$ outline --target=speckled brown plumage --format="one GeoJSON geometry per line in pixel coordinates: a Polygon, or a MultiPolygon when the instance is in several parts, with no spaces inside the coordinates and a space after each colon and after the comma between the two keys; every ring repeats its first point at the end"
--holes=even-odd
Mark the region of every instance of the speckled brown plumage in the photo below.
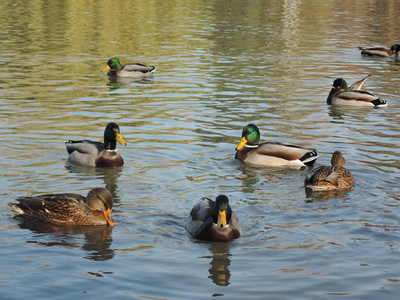
{"type": "Polygon", "coordinates": [[[350,172],[345,167],[345,160],[342,155],[340,151],[335,151],[332,156],[331,163],[332,166],[321,166],[314,169],[309,174],[305,179],[305,187],[314,190],[323,190],[340,189],[344,189],[351,188],[354,184],[354,178],[350,172]]]}
{"type": "Polygon", "coordinates": [[[19,203],[9,203],[9,206],[16,212],[23,215],[28,218],[47,223],[58,225],[103,225],[107,224],[114,226],[111,216],[111,212],[113,204],[113,198],[111,194],[107,189],[101,188],[95,188],[89,191],[86,197],[76,194],[69,193],[59,194],[48,194],[31,197],[25,197],[16,199],[19,203]]]}

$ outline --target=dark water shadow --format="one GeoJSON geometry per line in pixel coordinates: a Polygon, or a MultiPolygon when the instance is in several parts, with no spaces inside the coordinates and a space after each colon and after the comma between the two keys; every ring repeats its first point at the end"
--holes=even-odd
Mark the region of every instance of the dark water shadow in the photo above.
{"type": "Polygon", "coordinates": [[[115,202],[117,203],[119,202],[118,191],[118,179],[121,175],[122,169],[121,167],[115,168],[100,168],[83,166],[67,163],[65,167],[70,173],[74,173],[83,178],[89,177],[93,178],[93,177],[104,180],[105,188],[109,190],[113,197],[115,202]]]}
{"type": "Polygon", "coordinates": [[[58,246],[68,248],[80,248],[88,254],[84,258],[97,261],[104,261],[112,259],[115,255],[114,250],[110,248],[113,241],[111,235],[112,227],[107,225],[95,226],[61,226],[49,224],[45,224],[26,219],[22,216],[17,216],[13,218],[18,221],[18,226],[22,229],[28,229],[36,234],[46,234],[46,238],[40,239],[35,235],[33,240],[28,240],[27,243],[32,243],[37,244],[43,247],[49,247],[58,246]]]}
{"type": "Polygon", "coordinates": [[[209,249],[212,255],[206,258],[211,258],[210,264],[211,266],[209,270],[209,274],[211,274],[207,277],[211,279],[213,283],[219,286],[228,286],[230,283],[231,272],[230,274],[229,267],[231,262],[230,255],[231,257],[230,250],[230,243],[219,243],[215,242],[209,244],[209,249]]]}
{"type": "Polygon", "coordinates": [[[332,198],[335,198],[343,200],[347,200],[349,198],[344,196],[349,192],[350,189],[337,189],[333,190],[317,191],[313,191],[313,190],[309,188],[305,188],[305,194],[307,199],[305,201],[306,203],[317,202],[325,201],[332,198]]]}
{"type": "Polygon", "coordinates": [[[121,88],[123,88],[131,84],[131,83],[147,85],[148,84],[154,84],[154,82],[153,77],[145,78],[140,78],[120,77],[109,77],[108,79],[108,83],[106,84],[110,91],[115,91],[121,88]]]}

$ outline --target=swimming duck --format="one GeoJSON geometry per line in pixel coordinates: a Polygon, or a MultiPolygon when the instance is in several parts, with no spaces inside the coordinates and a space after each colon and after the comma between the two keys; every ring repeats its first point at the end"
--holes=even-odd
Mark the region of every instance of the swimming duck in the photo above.
{"type": "Polygon", "coordinates": [[[156,69],[154,66],[147,66],[139,63],[131,64],[127,64],[121,65],[121,64],[118,58],[112,58],[107,61],[107,66],[102,70],[103,72],[108,71],[107,75],[110,76],[124,77],[128,77],[140,79],[150,77],[156,69]]]}
{"type": "Polygon", "coordinates": [[[317,158],[318,157],[317,150],[279,142],[264,142],[260,143],[260,132],[257,126],[253,124],[248,124],[243,129],[242,134],[242,138],[239,144],[237,145],[235,158],[247,163],[270,166],[295,166],[299,167],[304,166],[312,166],[317,158]]]}
{"type": "Polygon", "coordinates": [[[65,143],[71,161],[77,164],[86,166],[107,167],[117,167],[122,166],[124,162],[123,159],[116,149],[116,141],[123,145],[127,145],[121,136],[119,126],[115,123],[108,123],[104,132],[104,143],[87,140],[73,141],[71,140],[65,143]]]}
{"type": "Polygon", "coordinates": [[[400,49],[400,44],[394,44],[396,45],[392,45],[390,49],[389,49],[385,47],[367,47],[369,48],[361,47],[357,47],[361,50],[361,54],[365,56],[372,56],[391,57],[398,57],[400,49]]]}
{"type": "Polygon", "coordinates": [[[311,171],[305,179],[305,187],[314,190],[322,190],[343,189],[351,188],[354,184],[354,178],[350,172],[345,167],[345,160],[340,151],[335,151],[332,156],[331,161],[331,166],[320,166],[311,171]]]}
{"type": "Polygon", "coordinates": [[[195,204],[186,223],[185,229],[194,237],[202,240],[213,241],[228,241],[240,237],[242,234],[242,230],[239,221],[229,205],[229,200],[227,196],[223,195],[217,196],[215,201],[208,198],[203,198],[195,204]]]}
{"type": "Polygon", "coordinates": [[[113,198],[111,194],[107,189],[101,188],[95,188],[90,190],[86,197],[76,194],[69,193],[61,194],[48,194],[31,197],[25,197],[16,199],[19,203],[8,203],[12,210],[29,218],[37,220],[45,223],[49,223],[57,225],[103,225],[107,224],[111,226],[115,225],[112,219],[111,215],[113,203],[113,198]]]}
{"type": "Polygon", "coordinates": [[[342,78],[338,78],[334,80],[332,87],[327,99],[327,105],[342,105],[372,107],[383,107],[387,106],[387,101],[379,98],[370,93],[365,91],[360,91],[365,82],[371,75],[369,75],[362,79],[363,80],[358,81],[348,88],[346,81],[342,78]]]}

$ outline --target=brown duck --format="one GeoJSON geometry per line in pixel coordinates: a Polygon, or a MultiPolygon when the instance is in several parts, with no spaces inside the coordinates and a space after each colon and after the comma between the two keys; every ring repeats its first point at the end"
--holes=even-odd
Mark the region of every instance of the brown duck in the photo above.
{"type": "Polygon", "coordinates": [[[101,188],[95,188],[89,191],[86,197],[76,194],[69,193],[61,194],[48,194],[31,197],[25,197],[16,199],[19,203],[8,203],[12,210],[28,218],[47,223],[58,225],[106,225],[115,226],[111,215],[113,203],[113,198],[111,194],[107,189],[101,188]]]}
{"type": "Polygon", "coordinates": [[[305,179],[305,187],[314,190],[321,190],[344,189],[351,188],[354,184],[354,178],[350,172],[345,167],[345,160],[340,151],[335,151],[332,156],[331,161],[331,166],[320,166],[311,171],[305,179]]]}
{"type": "Polygon", "coordinates": [[[202,240],[213,241],[226,241],[238,238],[242,235],[242,230],[239,221],[229,205],[229,200],[227,196],[223,195],[219,195],[215,201],[208,198],[203,198],[195,204],[186,223],[185,229],[194,237],[202,240]]]}

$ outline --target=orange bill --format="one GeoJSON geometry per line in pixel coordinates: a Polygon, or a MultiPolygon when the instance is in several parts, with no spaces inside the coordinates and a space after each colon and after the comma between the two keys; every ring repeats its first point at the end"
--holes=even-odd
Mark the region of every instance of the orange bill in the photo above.
{"type": "Polygon", "coordinates": [[[104,215],[106,219],[108,224],[111,226],[115,226],[115,224],[112,219],[111,212],[113,210],[109,209],[108,210],[104,212],[104,215]]]}

